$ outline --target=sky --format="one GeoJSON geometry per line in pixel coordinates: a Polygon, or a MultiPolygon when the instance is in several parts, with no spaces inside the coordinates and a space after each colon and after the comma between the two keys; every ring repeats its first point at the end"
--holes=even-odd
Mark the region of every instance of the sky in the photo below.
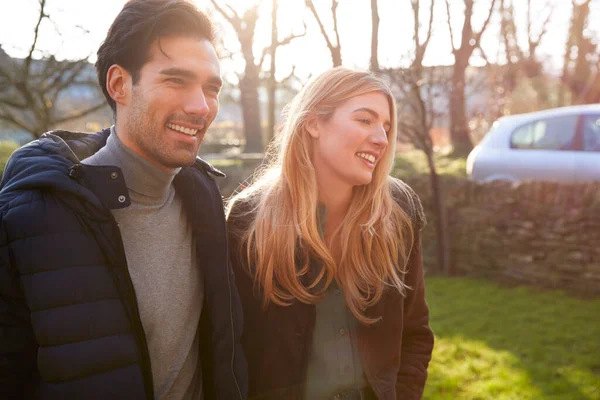
{"type": "MultiPolygon", "coordinates": [[[[41,28],[39,49],[60,59],[90,57],[91,62],[95,61],[95,51],[103,40],[110,25],[124,4],[124,0],[47,0],[48,12],[55,24],[46,21],[41,28]]],[[[280,38],[303,31],[303,21],[307,26],[307,35],[278,50],[277,57],[278,79],[287,76],[295,64],[297,76],[306,78],[331,66],[331,57],[316,22],[301,0],[280,0],[279,22],[280,38]]],[[[410,59],[412,38],[412,13],[409,0],[379,0],[380,25],[379,62],[384,67],[399,67],[410,59]]],[[[370,53],[371,30],[370,0],[340,0],[338,16],[343,63],[349,67],[368,68],[370,53]]],[[[10,56],[23,57],[31,43],[39,5],[37,0],[0,0],[0,44],[10,56]]],[[[571,11],[570,0],[548,0],[555,8],[547,34],[539,48],[539,53],[544,57],[545,65],[556,71],[560,70],[571,11]]],[[[424,62],[429,65],[453,64],[444,0],[436,0],[433,36],[424,62]]],[[[262,0],[255,40],[255,55],[258,59],[264,47],[270,43],[270,0],[262,0]]],[[[493,20],[483,38],[482,46],[491,62],[495,60],[499,41],[497,20],[493,20]]],[[[227,23],[216,14],[215,18],[226,49],[235,52],[240,46],[227,23]]],[[[462,20],[463,0],[451,0],[451,15],[455,36],[459,36],[462,20]]],[[[222,69],[226,78],[235,81],[235,72],[243,72],[243,62],[239,55],[230,61],[224,60],[222,69]]],[[[313,0],[331,34],[332,26],[329,0],[313,0]]],[[[490,0],[476,0],[474,26],[479,29],[484,19],[490,0]]],[[[536,18],[534,29],[538,28],[548,11],[544,6],[547,0],[533,0],[536,18]]],[[[241,14],[253,0],[218,0],[223,4],[229,4],[241,14]]],[[[592,20],[600,19],[600,0],[592,0],[592,20]]],[[[523,9],[516,17],[518,27],[524,28],[525,14],[523,9]]],[[[209,0],[196,0],[200,9],[210,9],[209,0]]],[[[473,64],[482,64],[483,60],[476,55],[471,60],[473,64]]],[[[428,18],[427,9],[422,16],[424,24],[428,18]]],[[[518,5],[524,5],[525,0],[513,0],[518,5]]],[[[431,0],[422,0],[426,5],[431,0]]]]}

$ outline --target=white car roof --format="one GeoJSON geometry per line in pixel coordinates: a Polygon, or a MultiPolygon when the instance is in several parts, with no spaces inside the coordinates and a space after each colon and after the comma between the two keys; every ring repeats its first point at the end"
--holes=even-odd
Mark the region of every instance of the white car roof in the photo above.
{"type": "Polygon", "coordinates": [[[498,122],[502,125],[510,126],[519,125],[526,122],[536,120],[542,118],[554,116],[560,116],[578,114],[600,114],[600,104],[589,104],[587,105],[582,105],[563,107],[550,109],[527,113],[505,116],[498,119],[498,122]]]}
{"type": "Polygon", "coordinates": [[[538,120],[543,118],[579,114],[591,114],[600,115],[600,104],[592,104],[588,105],[580,105],[556,108],[527,113],[511,115],[501,117],[494,123],[497,133],[485,136],[481,144],[487,147],[505,147],[509,145],[510,135],[516,127],[528,122],[538,120]]]}

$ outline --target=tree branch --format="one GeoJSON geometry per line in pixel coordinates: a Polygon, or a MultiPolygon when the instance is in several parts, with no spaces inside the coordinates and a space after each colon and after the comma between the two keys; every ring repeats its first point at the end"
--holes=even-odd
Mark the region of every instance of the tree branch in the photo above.
{"type": "Polygon", "coordinates": [[[472,47],[476,47],[479,46],[480,41],[483,34],[490,20],[494,10],[495,6],[496,0],[492,0],[489,12],[487,17],[482,27],[479,32],[474,35],[474,38],[475,42],[472,47]]]}
{"type": "Polygon", "coordinates": [[[27,104],[19,102],[12,100],[9,98],[2,98],[4,99],[0,99],[0,104],[2,104],[16,109],[25,110],[27,109],[27,104]]]}
{"type": "Polygon", "coordinates": [[[500,5],[501,23],[500,28],[502,37],[504,42],[504,47],[506,59],[508,66],[512,65],[511,54],[511,46],[509,36],[508,26],[509,22],[506,16],[508,12],[508,7],[505,3],[505,0],[500,0],[500,5]]]}
{"type": "Polygon", "coordinates": [[[526,30],[528,41],[531,47],[532,30],[531,11],[531,0],[527,0],[527,8],[526,15],[527,19],[526,26],[526,30]]]}
{"type": "Polygon", "coordinates": [[[96,104],[96,105],[84,110],[59,119],[54,120],[53,123],[55,124],[59,124],[68,121],[80,118],[90,114],[106,106],[106,104],[103,100],[103,102],[96,104]]]}
{"type": "Polygon", "coordinates": [[[232,26],[236,32],[240,33],[242,29],[241,19],[234,9],[231,6],[227,5],[228,9],[232,12],[233,16],[229,15],[217,2],[216,0],[211,0],[211,3],[215,8],[232,26]]]}
{"type": "Polygon", "coordinates": [[[288,44],[291,43],[292,40],[305,36],[307,32],[306,29],[306,24],[304,24],[304,32],[300,34],[291,34],[282,40],[277,42],[277,47],[283,46],[288,44]]]}
{"type": "Polygon", "coordinates": [[[44,93],[51,91],[55,91],[59,92],[61,91],[73,83],[75,80],[85,68],[87,61],[81,60],[77,62],[67,62],[63,69],[62,67],[58,72],[52,81],[44,91],[44,93]],[[65,80],[65,75],[70,73],[70,74],[65,80]]]}
{"type": "Polygon", "coordinates": [[[331,42],[322,22],[317,12],[312,0],[306,0],[306,4],[309,8],[317,21],[318,24],[323,37],[326,41],[327,45],[331,52],[335,51],[334,50],[334,47],[331,42]]]}
{"type": "Polygon", "coordinates": [[[477,48],[480,52],[482,58],[483,58],[486,63],[486,65],[491,65],[488,58],[483,49],[482,46],[479,45],[477,48]]]}
{"type": "Polygon", "coordinates": [[[271,52],[271,48],[269,47],[264,47],[259,61],[257,65],[256,63],[257,68],[261,69],[267,54],[268,54],[271,52]]]}
{"type": "Polygon", "coordinates": [[[548,14],[542,25],[540,32],[536,39],[534,41],[529,35],[528,37],[530,58],[535,55],[535,51],[537,47],[540,43],[543,37],[547,32],[548,25],[551,19],[555,9],[555,7],[550,5],[550,9],[548,14]]]}
{"type": "Polygon", "coordinates": [[[306,35],[306,25],[304,25],[304,32],[301,34],[291,34],[282,40],[275,43],[274,46],[265,47],[262,52],[261,57],[257,65],[260,69],[263,64],[267,54],[272,53],[274,49],[289,44],[294,39],[302,37],[306,35]]]}
{"type": "Polygon", "coordinates": [[[26,124],[26,123],[21,121],[15,116],[9,113],[9,114],[3,113],[5,112],[0,112],[0,120],[2,120],[12,125],[24,130],[28,132],[32,132],[33,129],[26,124]]]}
{"type": "Polygon", "coordinates": [[[371,0],[371,41],[370,69],[372,71],[380,71],[379,58],[379,41],[380,19],[379,13],[378,0],[371,0]]]}
{"type": "MultiPolygon", "coordinates": [[[[12,84],[14,84],[12,75],[9,72],[9,70],[5,69],[0,65],[0,78],[1,78],[7,81],[12,84]]],[[[13,70],[17,68],[14,65],[12,66],[13,70]]]]}
{"type": "Polygon", "coordinates": [[[290,74],[288,74],[288,76],[282,79],[280,83],[283,84],[285,84],[293,78],[297,78],[295,75],[296,65],[293,65],[290,74]]]}
{"type": "Polygon", "coordinates": [[[447,21],[450,35],[451,45],[453,50],[453,54],[457,52],[457,49],[454,44],[454,36],[451,21],[450,9],[449,0],[445,0],[446,7],[447,13],[447,21]]]}
{"type": "Polygon", "coordinates": [[[339,4],[339,0],[332,0],[332,7],[331,7],[333,19],[334,32],[336,37],[336,47],[340,48],[340,42],[338,25],[337,10],[339,4]]]}
{"type": "Polygon", "coordinates": [[[411,5],[413,13],[413,28],[414,26],[413,38],[415,45],[417,54],[420,46],[419,23],[419,0],[411,0],[411,5]]]}
{"type": "Polygon", "coordinates": [[[432,34],[432,29],[434,12],[434,8],[435,0],[431,0],[431,3],[429,12],[430,18],[429,18],[427,34],[425,42],[423,44],[424,51],[426,50],[430,41],[432,34]]]}
{"type": "MultiPolygon", "coordinates": [[[[426,116],[426,128],[427,132],[430,132],[432,128],[435,121],[435,110],[434,105],[433,84],[429,84],[427,87],[427,104],[425,105],[429,111],[426,116]]],[[[433,66],[430,70],[430,80],[434,82],[433,76],[431,76],[435,74],[435,69],[433,66]]],[[[430,146],[432,145],[431,140],[431,136],[427,134],[430,146]]]]}
{"type": "Polygon", "coordinates": [[[433,16],[433,9],[435,2],[434,0],[431,1],[429,12],[430,12],[429,16],[428,27],[425,40],[421,43],[420,27],[419,23],[420,7],[420,0],[411,0],[411,5],[413,9],[414,36],[415,48],[415,59],[413,62],[413,66],[417,66],[422,67],[422,62],[429,43],[432,34],[433,16]]]}
{"type": "Polygon", "coordinates": [[[34,38],[30,49],[27,57],[25,58],[22,78],[25,82],[27,80],[30,72],[31,65],[33,54],[37,45],[38,38],[39,34],[39,30],[42,20],[47,16],[45,13],[45,6],[46,0],[39,0],[40,8],[38,20],[34,29],[34,38]]]}

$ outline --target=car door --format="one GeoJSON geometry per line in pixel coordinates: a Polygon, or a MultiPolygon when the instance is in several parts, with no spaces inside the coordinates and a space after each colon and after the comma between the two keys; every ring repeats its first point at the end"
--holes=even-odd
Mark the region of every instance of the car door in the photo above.
{"type": "Polygon", "coordinates": [[[560,115],[554,116],[542,117],[534,121],[528,122],[514,129],[511,138],[511,147],[510,156],[505,167],[507,173],[520,181],[531,180],[566,181],[572,181],[575,177],[576,161],[578,153],[574,148],[578,119],[578,115],[560,115]]]}
{"type": "Polygon", "coordinates": [[[579,181],[600,181],[600,114],[596,114],[582,115],[581,119],[582,151],[577,154],[575,179],[579,181]]]}

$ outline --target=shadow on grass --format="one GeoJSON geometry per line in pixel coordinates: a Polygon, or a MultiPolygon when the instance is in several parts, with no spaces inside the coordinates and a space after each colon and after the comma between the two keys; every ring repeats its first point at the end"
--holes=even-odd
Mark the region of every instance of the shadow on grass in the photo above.
{"type": "Polygon", "coordinates": [[[431,313],[431,324],[437,339],[425,399],[469,399],[596,400],[600,399],[600,299],[583,300],[570,297],[556,291],[543,291],[525,287],[510,288],[481,280],[432,276],[427,278],[427,295],[431,313]]]}

